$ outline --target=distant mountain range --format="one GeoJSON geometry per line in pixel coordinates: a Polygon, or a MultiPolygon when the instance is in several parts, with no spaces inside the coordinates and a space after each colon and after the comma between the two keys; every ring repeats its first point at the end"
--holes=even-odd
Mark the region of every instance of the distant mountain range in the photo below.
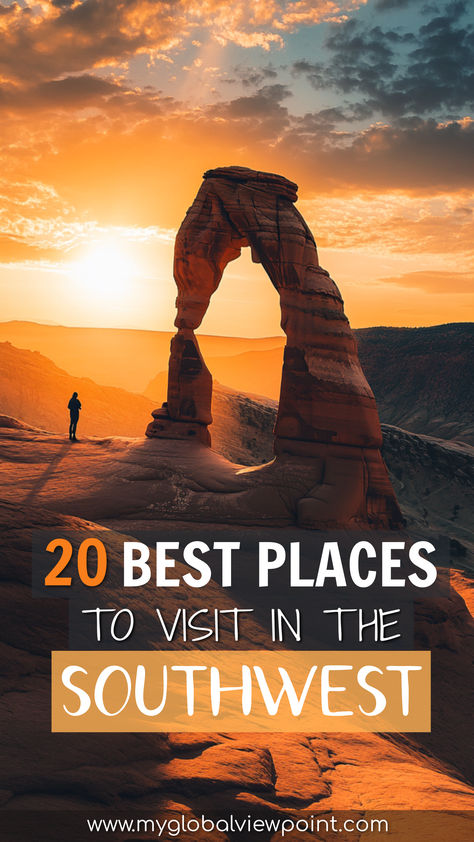
{"type": "Polygon", "coordinates": [[[371,328],[356,331],[361,364],[375,395],[381,420],[414,432],[474,443],[474,323],[455,323],[423,328],[371,328]]]}
{"type": "MultiPolygon", "coordinates": [[[[73,377],[40,353],[17,348],[7,342],[0,342],[0,414],[20,419],[30,425],[54,432],[67,434],[69,419],[67,404],[73,391],[77,391],[83,407],[78,428],[78,436],[121,436],[132,437],[143,436],[152,412],[162,401],[158,398],[154,400],[113,386],[102,386],[87,378],[73,377]]],[[[258,401],[215,383],[213,397],[214,424],[211,429],[214,448],[231,460],[245,464],[259,464],[272,458],[272,442],[271,433],[276,411],[276,402],[263,398],[258,401]]]]}
{"type": "MultiPolygon", "coordinates": [[[[0,341],[8,341],[19,348],[38,351],[75,377],[89,377],[99,384],[110,386],[117,386],[132,392],[142,393],[155,375],[159,372],[167,369],[170,343],[174,332],[122,329],[70,327],[39,324],[34,322],[10,321],[0,323],[0,341]]],[[[236,337],[209,336],[204,334],[199,336],[200,347],[205,358],[232,356],[248,351],[263,351],[271,348],[284,346],[284,336],[251,339],[236,337]]]]}
{"type": "MultiPolygon", "coordinates": [[[[381,421],[415,432],[474,444],[474,325],[470,323],[456,323],[423,328],[374,327],[355,331],[362,365],[376,398],[381,421]]],[[[147,331],[60,327],[21,322],[0,323],[0,340],[6,340],[19,347],[39,351],[68,373],[77,384],[79,378],[87,377],[104,387],[118,386],[130,392],[142,392],[149,401],[134,404],[148,416],[151,404],[159,405],[166,396],[167,366],[171,333],[147,331]]],[[[254,395],[278,401],[284,339],[280,336],[256,339],[203,336],[199,340],[204,356],[215,381],[243,395],[244,402],[254,395]]],[[[140,421],[139,429],[129,421],[119,424],[120,433],[116,431],[118,419],[110,411],[107,433],[133,435],[142,434],[144,427],[140,421]]],[[[116,395],[117,408],[122,405],[125,413],[125,397],[116,395]]],[[[99,392],[95,392],[96,400],[101,403],[99,392]]]]}
{"type": "Polygon", "coordinates": [[[104,387],[87,378],[73,377],[37,351],[19,349],[7,342],[1,342],[0,347],[0,412],[18,418],[27,423],[52,432],[67,432],[69,423],[68,403],[73,391],[78,391],[83,408],[78,427],[78,437],[85,435],[103,436],[107,435],[128,436],[138,436],[143,434],[155,404],[143,395],[136,395],[115,387],[104,387]]]}

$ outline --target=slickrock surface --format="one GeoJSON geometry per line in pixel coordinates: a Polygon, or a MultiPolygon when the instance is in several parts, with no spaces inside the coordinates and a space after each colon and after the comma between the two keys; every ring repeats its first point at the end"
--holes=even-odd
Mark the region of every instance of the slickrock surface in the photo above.
{"type": "MultiPolygon", "coordinates": [[[[281,462],[253,468],[244,468],[198,442],[175,442],[166,439],[88,438],[72,444],[61,436],[37,429],[11,418],[0,416],[0,485],[2,498],[33,505],[39,505],[120,527],[125,522],[152,527],[157,521],[226,523],[280,526],[292,525],[294,501],[298,499],[305,481],[304,462],[300,478],[291,459],[287,472],[281,462]]],[[[384,454],[410,531],[450,537],[453,564],[474,570],[474,527],[472,522],[474,454],[472,446],[448,442],[384,426],[384,454]]],[[[236,458],[252,446],[254,454],[267,455],[275,411],[265,403],[260,414],[258,401],[241,397],[229,421],[221,420],[221,450],[236,458]],[[258,440],[245,443],[247,413],[251,413],[258,440]],[[244,414],[239,428],[239,413],[244,414]]],[[[234,404],[232,394],[224,394],[230,405],[234,404]]]]}
{"type": "MultiPolygon", "coordinates": [[[[238,257],[243,246],[250,246],[254,262],[261,262],[280,296],[283,328],[287,336],[274,444],[278,468],[278,458],[291,475],[293,463],[299,477],[304,478],[299,499],[293,501],[295,523],[300,526],[342,526],[362,524],[376,528],[395,527],[402,520],[380,451],[382,438],[375,399],[360,366],[355,340],[346,317],[340,292],[326,271],[320,267],[315,241],[301,214],[295,208],[297,186],[281,176],[234,166],[207,171],[200,189],[179,230],[175,246],[174,274],[178,289],[176,325],[178,332],[171,345],[167,402],[152,414],[155,420],[146,428],[148,437],[171,438],[196,438],[205,444],[211,416],[212,379],[201,355],[194,332],[200,325],[227,264],[238,257]]],[[[253,493],[250,488],[245,497],[253,507],[253,493]]],[[[269,496],[269,516],[273,504],[269,496]]]]}
{"type": "Polygon", "coordinates": [[[18,499],[20,493],[25,501],[53,507],[65,513],[76,514],[96,520],[127,517],[152,521],[159,519],[234,524],[285,526],[295,524],[295,511],[316,498],[326,526],[337,526],[333,513],[334,505],[352,524],[351,514],[354,498],[354,487],[344,482],[339,458],[330,459],[333,446],[328,446],[320,459],[307,459],[286,454],[273,462],[252,469],[233,464],[198,441],[177,441],[169,439],[85,438],[77,443],[62,440],[59,436],[30,428],[17,431],[5,426],[1,431],[4,462],[0,467],[10,499],[18,499]],[[14,474],[7,463],[16,460],[18,469],[14,474]],[[307,488],[313,488],[313,498],[309,499],[307,488]],[[20,483],[26,491],[20,492],[20,483]]]}

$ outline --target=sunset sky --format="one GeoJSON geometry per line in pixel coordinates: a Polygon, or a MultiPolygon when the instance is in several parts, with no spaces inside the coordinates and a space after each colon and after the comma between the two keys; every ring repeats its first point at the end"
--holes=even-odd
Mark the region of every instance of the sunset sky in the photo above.
{"type": "MultiPolygon", "coordinates": [[[[62,324],[171,329],[174,318],[173,244],[175,233],[208,168],[237,164],[280,173],[299,183],[299,207],[316,236],[321,262],[339,284],[352,325],[422,325],[473,319],[474,185],[474,17],[472,3],[413,0],[172,0],[42,0],[35,2],[0,0],[1,157],[0,166],[0,256],[1,320],[20,319],[62,324]]],[[[258,336],[279,333],[279,300],[263,270],[245,254],[228,268],[201,329],[207,333],[258,336]]]]}

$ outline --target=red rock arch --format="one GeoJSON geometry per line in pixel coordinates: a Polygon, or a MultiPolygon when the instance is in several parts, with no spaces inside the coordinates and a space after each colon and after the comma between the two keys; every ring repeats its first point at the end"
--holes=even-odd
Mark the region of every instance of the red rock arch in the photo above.
{"type": "MultiPolygon", "coordinates": [[[[178,330],[171,344],[167,403],[154,413],[155,420],[147,428],[148,437],[195,438],[210,445],[208,426],[211,422],[212,379],[201,354],[194,330],[200,325],[227,264],[238,257],[243,246],[250,246],[253,260],[262,264],[280,296],[282,329],[287,333],[274,447],[277,458],[286,454],[299,459],[323,460],[330,484],[341,488],[346,481],[353,491],[342,522],[347,522],[349,516],[357,521],[387,525],[401,519],[380,451],[382,436],[375,400],[361,368],[356,345],[337,286],[320,264],[313,235],[296,207],[297,185],[280,176],[239,167],[229,167],[206,171],[204,181],[179,230],[175,246],[174,274],[178,289],[176,326],[178,330]]],[[[334,521],[341,522],[334,508],[334,521]]]]}

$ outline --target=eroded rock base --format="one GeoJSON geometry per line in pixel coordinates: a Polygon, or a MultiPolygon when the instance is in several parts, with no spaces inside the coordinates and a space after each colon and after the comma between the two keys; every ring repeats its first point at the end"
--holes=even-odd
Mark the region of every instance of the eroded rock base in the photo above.
{"type": "Polygon", "coordinates": [[[198,422],[186,421],[181,421],[170,417],[166,402],[161,408],[152,412],[152,415],[155,420],[149,424],[146,430],[146,436],[150,438],[160,438],[191,441],[197,441],[209,447],[211,446],[211,438],[207,425],[198,422]]]}

